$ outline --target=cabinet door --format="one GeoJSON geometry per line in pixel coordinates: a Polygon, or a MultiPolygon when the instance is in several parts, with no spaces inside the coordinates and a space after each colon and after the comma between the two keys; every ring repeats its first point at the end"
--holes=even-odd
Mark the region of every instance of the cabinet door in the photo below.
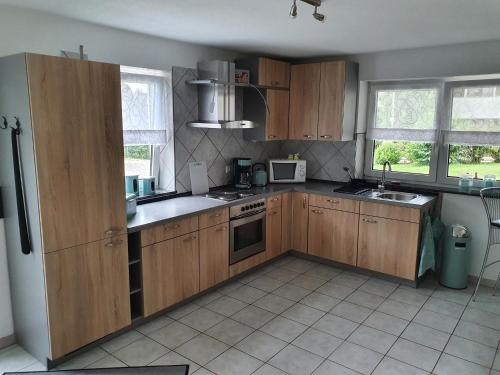
{"type": "Polygon", "coordinates": [[[357,266],[379,272],[413,281],[415,281],[417,255],[419,235],[419,224],[376,217],[361,215],[359,225],[359,244],[357,262],[357,266]]]}
{"type": "Polygon", "coordinates": [[[120,69],[119,65],[115,65],[70,59],[29,54],[27,58],[28,79],[30,94],[35,150],[43,244],[44,251],[49,252],[99,240],[126,232],[126,217],[124,199],[124,172],[120,69]]]}
{"type": "Polygon", "coordinates": [[[198,234],[196,232],[142,248],[142,265],[143,285],[144,307],[144,315],[147,316],[183,300],[193,295],[199,291],[199,253],[198,234]]]}
{"type": "Polygon", "coordinates": [[[315,64],[309,64],[293,65],[291,71],[290,98],[289,131],[289,138],[300,140],[317,140],[318,115],[320,84],[320,63],[315,64]]]}
{"type": "Polygon", "coordinates": [[[359,215],[354,213],[313,207],[309,207],[309,214],[308,247],[308,253],[313,255],[351,265],[356,265],[359,215]]]}
{"type": "Polygon", "coordinates": [[[259,63],[258,84],[263,86],[267,86],[285,88],[289,88],[290,76],[290,64],[287,62],[275,60],[267,58],[259,58],[259,63]]]}
{"type": "Polygon", "coordinates": [[[45,255],[45,268],[50,338],[52,359],[58,358],[98,339],[129,325],[131,321],[129,295],[128,260],[127,239],[126,234],[118,237],[70,248],[45,255]]]}
{"type": "Polygon", "coordinates": [[[343,61],[337,61],[335,62],[329,62],[321,63],[321,78],[319,104],[318,135],[318,140],[329,140],[342,141],[342,132],[344,103],[346,63],[343,61]]]}
{"type": "Polygon", "coordinates": [[[282,228],[281,251],[282,253],[287,251],[291,249],[291,237],[292,215],[292,193],[283,193],[282,196],[282,228]]]}
{"type": "Polygon", "coordinates": [[[228,279],[229,275],[229,223],[224,223],[215,226],[200,230],[200,292],[228,279]]]}
{"type": "Polygon", "coordinates": [[[282,211],[281,207],[276,207],[267,210],[266,217],[266,246],[267,258],[270,259],[277,257],[281,254],[282,228],[282,211]]]}
{"type": "Polygon", "coordinates": [[[289,108],[289,91],[285,90],[272,90],[270,88],[267,92],[267,102],[269,109],[266,121],[266,140],[284,140],[288,139],[288,130],[289,108]]]}
{"type": "Polygon", "coordinates": [[[291,246],[293,250],[299,251],[307,253],[308,229],[308,194],[295,192],[292,195],[292,211],[291,246]]]}

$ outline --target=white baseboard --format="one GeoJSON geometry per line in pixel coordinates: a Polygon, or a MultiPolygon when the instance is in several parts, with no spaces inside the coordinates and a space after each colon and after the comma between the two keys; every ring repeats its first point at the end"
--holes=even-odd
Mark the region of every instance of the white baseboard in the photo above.
{"type": "Polygon", "coordinates": [[[16,343],[15,335],[13,334],[2,338],[0,338],[0,349],[7,347],[16,343]]]}

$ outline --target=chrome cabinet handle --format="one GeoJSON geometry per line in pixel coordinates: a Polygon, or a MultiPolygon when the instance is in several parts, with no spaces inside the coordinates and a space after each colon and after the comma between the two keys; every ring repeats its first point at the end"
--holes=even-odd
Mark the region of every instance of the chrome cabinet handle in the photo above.
{"type": "Polygon", "coordinates": [[[225,226],[223,227],[219,227],[221,228],[216,229],[216,232],[220,232],[228,230],[227,229],[227,227],[225,226]]]}
{"type": "Polygon", "coordinates": [[[180,228],[180,224],[176,224],[171,226],[167,226],[163,229],[166,231],[170,230],[171,229],[176,229],[180,228]]]}
{"type": "Polygon", "coordinates": [[[327,139],[329,139],[333,137],[330,135],[321,135],[320,138],[327,139]]]}
{"type": "Polygon", "coordinates": [[[376,223],[379,221],[371,219],[363,218],[362,221],[368,223],[376,223]]]}
{"type": "Polygon", "coordinates": [[[110,236],[116,233],[116,234],[120,233],[121,229],[122,228],[114,228],[116,229],[111,228],[107,230],[103,233],[107,236],[110,236]]]}
{"type": "Polygon", "coordinates": [[[335,204],[339,204],[341,202],[338,200],[330,199],[326,199],[327,202],[335,204]]]}
{"type": "Polygon", "coordinates": [[[268,213],[268,216],[270,216],[274,215],[278,213],[277,211],[272,211],[268,213]]]}
{"type": "Polygon", "coordinates": [[[312,137],[312,135],[304,134],[304,138],[306,138],[311,139],[312,137]]]}
{"type": "Polygon", "coordinates": [[[276,198],[272,198],[271,201],[278,201],[279,199],[277,196],[276,198]]]}
{"type": "Polygon", "coordinates": [[[275,139],[276,137],[276,135],[268,135],[268,138],[271,139],[275,139]]]}
{"type": "Polygon", "coordinates": [[[305,196],[304,194],[303,201],[303,208],[306,208],[307,198],[306,194],[305,196]]]}
{"type": "Polygon", "coordinates": [[[106,247],[114,247],[122,244],[123,242],[123,240],[115,240],[117,241],[110,242],[105,244],[106,247]]]}
{"type": "Polygon", "coordinates": [[[214,214],[210,215],[210,217],[219,217],[223,214],[219,213],[214,214]]]}
{"type": "Polygon", "coordinates": [[[197,236],[193,235],[194,236],[191,236],[188,238],[183,239],[183,242],[187,242],[197,239],[197,236]]]}
{"type": "Polygon", "coordinates": [[[323,211],[317,210],[312,210],[313,213],[318,214],[323,214],[323,211]]]}

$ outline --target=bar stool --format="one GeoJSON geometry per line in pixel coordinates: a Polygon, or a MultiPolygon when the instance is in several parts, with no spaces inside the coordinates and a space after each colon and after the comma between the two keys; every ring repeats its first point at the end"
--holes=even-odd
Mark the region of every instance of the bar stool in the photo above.
{"type": "MultiPolygon", "coordinates": [[[[485,188],[481,189],[480,194],[482,200],[485,208],[488,221],[489,229],[488,241],[483,263],[472,299],[474,302],[479,288],[482,277],[486,268],[499,262],[500,260],[498,260],[488,263],[488,259],[491,246],[496,244],[500,244],[500,187],[492,187],[490,188],[485,188]]],[[[499,272],[494,288],[494,295],[495,293],[500,280],[500,274],[499,272]]]]}

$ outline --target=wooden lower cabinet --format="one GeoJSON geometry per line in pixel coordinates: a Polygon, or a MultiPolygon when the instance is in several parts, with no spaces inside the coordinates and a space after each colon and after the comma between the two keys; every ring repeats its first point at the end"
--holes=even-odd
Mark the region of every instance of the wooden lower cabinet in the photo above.
{"type": "Polygon", "coordinates": [[[229,277],[229,225],[226,221],[226,223],[200,230],[200,292],[228,279],[229,277]]]}
{"type": "Polygon", "coordinates": [[[309,207],[308,253],[319,257],[351,265],[356,265],[358,234],[358,227],[359,215],[354,213],[315,207],[309,207]]]}
{"type": "Polygon", "coordinates": [[[291,249],[291,236],[292,214],[292,193],[282,193],[282,222],[281,237],[282,235],[281,242],[281,253],[285,252],[291,249]]]}
{"type": "Polygon", "coordinates": [[[95,242],[45,254],[46,283],[51,351],[52,358],[58,358],[120,329],[131,323],[129,293],[127,236],[123,235],[109,239],[95,242]]]}
{"type": "Polygon", "coordinates": [[[409,222],[363,215],[360,215],[357,266],[363,268],[402,278],[413,281],[415,280],[417,256],[419,240],[419,224],[409,222]]]}
{"type": "Polygon", "coordinates": [[[292,214],[291,237],[291,248],[294,250],[307,253],[308,231],[308,209],[309,195],[305,193],[292,192],[292,214]]]}
{"type": "Polygon", "coordinates": [[[197,231],[189,234],[142,248],[142,264],[143,286],[144,308],[144,317],[166,308],[187,298],[199,292],[200,287],[199,278],[200,272],[199,236],[197,231]]]}
{"type": "Polygon", "coordinates": [[[266,247],[267,259],[271,259],[276,257],[281,254],[282,228],[282,207],[276,207],[267,210],[266,217],[266,247]]]}

